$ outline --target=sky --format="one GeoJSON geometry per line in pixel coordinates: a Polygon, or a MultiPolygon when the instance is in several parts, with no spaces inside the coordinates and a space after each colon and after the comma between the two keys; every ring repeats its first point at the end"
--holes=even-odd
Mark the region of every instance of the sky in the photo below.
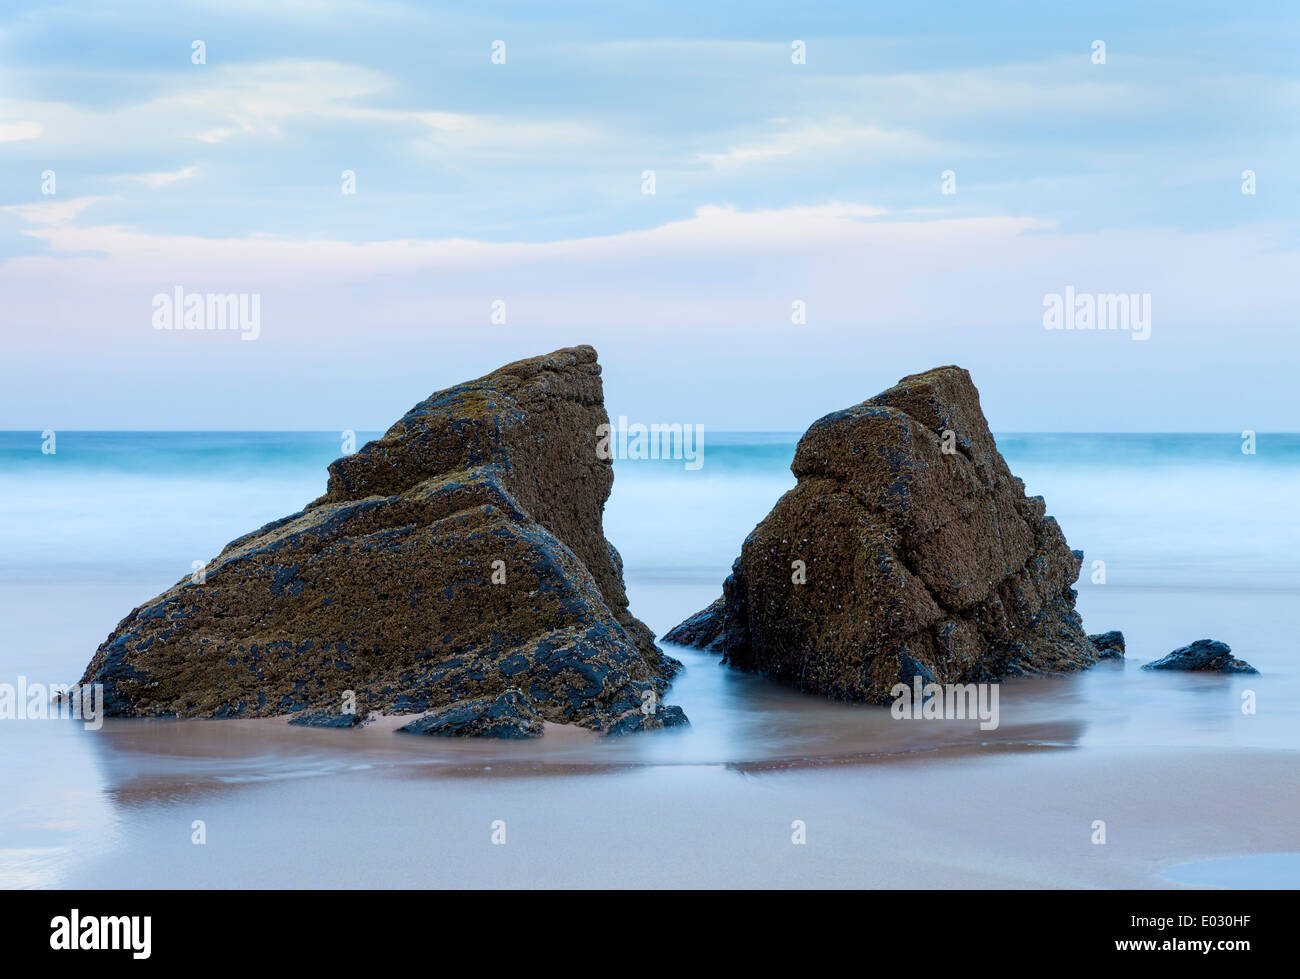
{"type": "Polygon", "coordinates": [[[443,4],[369,0],[262,0],[41,3],[6,0],[0,18],[0,429],[382,429],[430,393],[516,359],[583,342],[599,350],[611,415],[724,430],[801,431],[820,415],[870,397],[906,375],[953,362],[970,369],[995,431],[1300,431],[1296,292],[1300,281],[1299,6],[1276,3],[984,3],[443,4]],[[1050,296],[1126,295],[1150,303],[1149,331],[1045,329],[1050,296]],[[157,329],[159,299],[180,294],[257,296],[257,331],[157,329]]]}

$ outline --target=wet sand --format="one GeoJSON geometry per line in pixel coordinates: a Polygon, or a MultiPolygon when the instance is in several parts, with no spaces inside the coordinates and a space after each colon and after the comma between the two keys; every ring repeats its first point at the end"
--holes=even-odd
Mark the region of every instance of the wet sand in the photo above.
{"type": "Polygon", "coordinates": [[[1217,857],[1300,851],[1296,753],[1258,750],[1094,750],[1004,745],[992,750],[971,746],[863,759],[786,760],[761,766],[697,763],[635,765],[504,760],[442,764],[379,748],[363,751],[351,764],[284,767],[266,755],[254,766],[242,750],[202,772],[191,753],[153,757],[154,765],[105,788],[112,832],[94,847],[90,837],[64,852],[57,883],[72,887],[744,887],[1178,887],[1161,875],[1164,868],[1217,857]],[[1094,844],[1094,820],[1105,820],[1107,843],[1094,844]],[[194,821],[203,821],[207,843],[192,843],[194,821]],[[795,821],[803,821],[807,843],[792,843],[795,821]],[[504,821],[505,844],[492,842],[504,821]]]}

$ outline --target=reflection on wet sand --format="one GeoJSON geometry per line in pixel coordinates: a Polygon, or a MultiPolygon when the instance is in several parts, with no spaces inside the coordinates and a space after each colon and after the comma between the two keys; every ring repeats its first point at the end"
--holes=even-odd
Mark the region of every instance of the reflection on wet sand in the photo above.
{"type": "MultiPolygon", "coordinates": [[[[749,687],[747,710],[715,717],[702,713],[703,723],[689,729],[622,738],[603,738],[576,727],[548,725],[545,738],[526,741],[433,738],[394,733],[406,717],[380,717],[357,729],[325,730],[289,726],[284,718],[208,721],[112,719],[89,741],[108,796],[122,806],[154,804],[271,781],[323,776],[369,769],[388,769],[403,776],[426,778],[498,778],[600,775],[651,767],[715,766],[742,773],[903,762],[927,755],[950,757],[1074,747],[1087,729],[1082,720],[1003,721],[996,730],[982,730],[978,720],[929,722],[895,720],[885,708],[841,704],[805,696],[739,675],[734,680],[749,687]]],[[[1061,708],[1059,697],[1048,701],[1061,708]]]]}

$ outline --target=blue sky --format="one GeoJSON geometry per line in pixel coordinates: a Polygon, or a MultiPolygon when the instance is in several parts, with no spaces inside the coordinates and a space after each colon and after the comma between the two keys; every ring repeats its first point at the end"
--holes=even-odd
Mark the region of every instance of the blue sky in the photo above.
{"type": "Polygon", "coordinates": [[[1297,430],[1300,408],[1289,387],[1296,370],[1297,201],[1298,11],[1281,4],[1089,4],[1068,12],[1049,4],[839,4],[455,5],[339,0],[239,0],[223,3],[7,4],[0,16],[0,287],[6,300],[0,428],[381,428],[430,391],[555,346],[590,341],[601,351],[612,412],[731,429],[800,430],[820,414],[868,397],[906,373],[953,361],[972,369],[994,428],[1005,430],[1297,430]],[[1120,333],[1055,333],[1042,329],[1043,296],[1065,289],[1151,294],[1154,314],[1148,342],[1120,333]],[[180,285],[191,291],[261,295],[261,337],[153,331],[150,298],[180,285]],[[356,195],[341,193],[341,171],[356,172],[356,195]],[[206,43],[206,64],[191,64],[193,40],[206,43]],[[1245,169],[1256,173],[1257,193],[1241,193],[1245,169]],[[956,173],[956,194],[941,193],[944,170],[956,173]],[[806,64],[791,63],[793,41],[805,42],[806,64]],[[1093,63],[1093,41],[1106,42],[1106,64],[1093,63]],[[57,192],[42,194],[44,171],[55,171],[57,192]],[[643,171],[655,171],[655,194],[642,193],[643,171]],[[791,323],[793,302],[805,303],[806,323],[791,323]],[[495,40],[505,41],[505,64],[490,60],[495,40]],[[505,303],[506,323],[489,320],[496,300],[505,303]]]}

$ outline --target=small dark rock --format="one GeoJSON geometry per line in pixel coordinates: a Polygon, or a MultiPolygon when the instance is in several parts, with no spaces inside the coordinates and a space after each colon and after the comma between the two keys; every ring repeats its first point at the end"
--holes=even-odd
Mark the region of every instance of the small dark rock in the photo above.
{"type": "Polygon", "coordinates": [[[1101,659],[1122,659],[1125,655],[1125,642],[1123,634],[1118,630],[1112,630],[1104,633],[1089,635],[1088,638],[1099,651],[1101,659]]]}
{"type": "Polygon", "coordinates": [[[398,729],[398,733],[406,733],[455,737],[470,736],[518,739],[543,736],[544,731],[543,722],[532,701],[527,695],[515,688],[510,688],[494,699],[486,698],[458,702],[439,709],[398,729]]]}
{"type": "Polygon", "coordinates": [[[333,713],[322,711],[300,713],[291,718],[289,724],[297,726],[304,726],[318,728],[351,728],[359,725],[363,719],[359,713],[333,713]]]}
{"type": "Polygon", "coordinates": [[[1191,644],[1177,649],[1160,659],[1144,665],[1142,669],[1155,670],[1211,671],[1227,673],[1257,674],[1259,671],[1244,661],[1233,657],[1227,644],[1216,640],[1200,639],[1191,644]]]}
{"type": "Polygon", "coordinates": [[[662,637],[665,642],[722,653],[725,634],[724,598],[720,597],[709,606],[679,624],[662,637]]]}
{"type": "Polygon", "coordinates": [[[665,705],[648,714],[638,710],[624,716],[609,727],[605,733],[609,735],[619,735],[671,727],[688,726],[689,722],[681,707],[673,705],[665,705]]]}

